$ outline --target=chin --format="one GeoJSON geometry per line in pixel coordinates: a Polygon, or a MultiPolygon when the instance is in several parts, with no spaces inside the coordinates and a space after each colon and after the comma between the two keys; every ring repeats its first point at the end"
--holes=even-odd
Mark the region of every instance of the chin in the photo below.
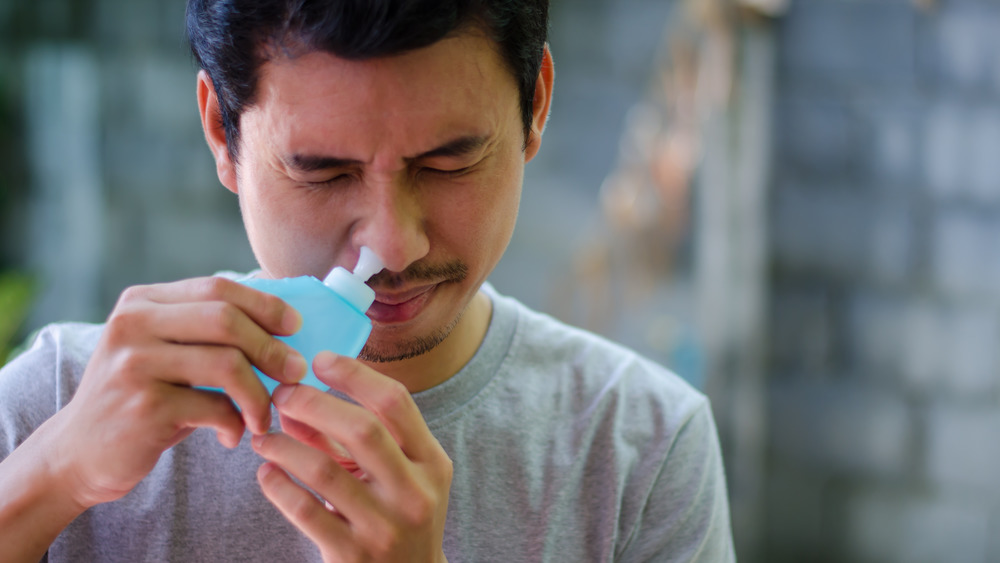
{"type": "Polygon", "coordinates": [[[390,344],[385,344],[369,341],[364,347],[359,355],[360,360],[371,363],[390,363],[409,359],[423,355],[435,349],[448,336],[442,332],[421,337],[417,337],[404,341],[395,341],[390,344]]]}
{"type": "Polygon", "coordinates": [[[445,326],[430,330],[418,335],[411,335],[399,334],[403,331],[402,327],[390,327],[375,325],[371,336],[359,355],[360,360],[372,363],[389,363],[414,358],[428,353],[438,348],[449,336],[461,320],[462,315],[458,314],[445,326]]]}

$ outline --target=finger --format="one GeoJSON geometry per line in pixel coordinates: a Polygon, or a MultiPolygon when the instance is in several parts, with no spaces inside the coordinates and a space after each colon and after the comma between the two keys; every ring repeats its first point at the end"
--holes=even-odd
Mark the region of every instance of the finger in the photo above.
{"type": "Polygon", "coordinates": [[[254,437],[252,443],[255,451],[267,460],[274,462],[335,507],[354,526],[370,527],[363,524],[371,519],[372,508],[377,506],[378,502],[360,479],[354,476],[325,454],[302,443],[285,434],[279,432],[254,437]]]}
{"type": "Polygon", "coordinates": [[[363,476],[363,471],[358,467],[357,463],[348,451],[342,446],[334,441],[328,436],[305,424],[279,414],[282,431],[296,440],[327,455],[348,471],[357,477],[363,476]]]}
{"type": "Polygon", "coordinates": [[[410,393],[401,383],[369,368],[355,359],[326,352],[322,352],[314,358],[313,369],[319,379],[331,387],[348,395],[377,416],[409,459],[416,461],[432,459],[440,447],[425,422],[410,393]]]}
{"type": "Polygon", "coordinates": [[[399,484],[392,489],[404,487],[411,481],[408,471],[409,461],[384,425],[372,412],[310,386],[298,385],[280,385],[272,395],[272,399],[283,419],[290,418],[310,427],[326,435],[333,441],[343,446],[349,454],[374,482],[399,484]]]}
{"type": "Polygon", "coordinates": [[[229,405],[230,410],[234,410],[229,399],[239,405],[247,426],[255,433],[266,433],[271,426],[270,397],[266,389],[256,375],[245,356],[236,348],[216,346],[170,345],[134,349],[120,355],[119,368],[142,379],[155,379],[169,384],[190,387],[207,387],[224,389],[229,398],[222,397],[229,405]]]}
{"type": "Polygon", "coordinates": [[[293,334],[301,327],[302,321],[301,315],[293,308],[276,296],[254,289],[235,281],[216,276],[184,280],[166,284],[158,284],[129,288],[132,292],[151,301],[165,304],[198,301],[222,301],[233,304],[240,309],[256,323],[269,333],[283,336],[293,334]]]}
{"type": "Polygon", "coordinates": [[[164,418],[163,427],[171,425],[183,429],[178,433],[182,438],[186,428],[206,427],[214,429],[221,444],[231,449],[239,445],[245,428],[243,421],[229,399],[224,395],[216,392],[169,386],[164,386],[162,400],[173,405],[172,409],[162,410],[160,416],[164,418]]]}
{"type": "Polygon", "coordinates": [[[264,496],[295,526],[314,542],[318,546],[334,544],[346,551],[353,545],[349,527],[341,517],[326,509],[322,502],[313,495],[293,482],[289,475],[272,462],[266,462],[258,469],[257,478],[264,496]]]}
{"type": "Polygon", "coordinates": [[[152,310],[149,325],[154,336],[163,340],[185,344],[207,344],[227,346],[238,349],[255,366],[267,375],[280,382],[293,383],[305,376],[308,365],[304,358],[296,351],[285,343],[269,334],[241,309],[225,301],[182,303],[159,307],[152,310]]]}

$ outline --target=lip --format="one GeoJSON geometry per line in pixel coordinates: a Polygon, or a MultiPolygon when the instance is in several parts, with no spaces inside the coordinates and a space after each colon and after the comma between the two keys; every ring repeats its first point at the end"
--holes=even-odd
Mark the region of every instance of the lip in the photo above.
{"type": "Polygon", "coordinates": [[[414,288],[401,292],[384,292],[376,291],[376,298],[368,310],[367,314],[374,323],[385,324],[398,324],[412,320],[421,313],[439,285],[433,284],[414,288]]]}

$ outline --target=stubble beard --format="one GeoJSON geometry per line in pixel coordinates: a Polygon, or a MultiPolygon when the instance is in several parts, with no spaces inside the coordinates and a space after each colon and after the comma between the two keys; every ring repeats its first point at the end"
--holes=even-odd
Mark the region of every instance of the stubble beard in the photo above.
{"type": "Polygon", "coordinates": [[[358,357],[362,361],[373,363],[386,363],[400,361],[416,357],[431,351],[445,340],[451,333],[462,318],[461,312],[447,325],[427,335],[419,336],[401,342],[397,342],[390,345],[376,346],[369,342],[363,348],[358,357]]]}

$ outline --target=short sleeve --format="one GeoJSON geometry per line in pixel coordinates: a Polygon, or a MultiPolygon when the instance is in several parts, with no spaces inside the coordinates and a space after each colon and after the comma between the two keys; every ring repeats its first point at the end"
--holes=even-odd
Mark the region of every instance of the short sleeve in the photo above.
{"type": "Polygon", "coordinates": [[[54,369],[53,338],[50,330],[44,330],[34,338],[30,347],[16,356],[0,370],[0,459],[4,459],[34,431],[37,427],[54,413],[54,403],[51,392],[47,393],[46,388],[51,389],[54,369]]]}
{"type": "Polygon", "coordinates": [[[654,482],[639,519],[620,560],[624,562],[697,562],[714,563],[735,561],[728,500],[719,441],[710,406],[706,399],[681,428],[654,482]]]}
{"type": "Polygon", "coordinates": [[[4,459],[36,429],[69,401],[73,394],[101,332],[102,326],[80,323],[51,324],[39,332],[28,349],[21,353],[0,369],[0,459],[4,459]]]}

